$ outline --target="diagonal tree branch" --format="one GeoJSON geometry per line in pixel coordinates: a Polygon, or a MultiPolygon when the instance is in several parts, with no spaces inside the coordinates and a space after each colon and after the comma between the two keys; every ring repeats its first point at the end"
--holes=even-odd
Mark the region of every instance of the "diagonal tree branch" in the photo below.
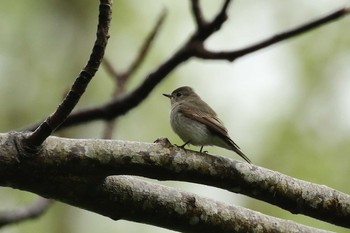
{"type": "MultiPolygon", "coordinates": [[[[244,194],[270,203],[295,213],[300,213],[342,226],[349,227],[350,196],[330,188],[289,177],[280,173],[225,158],[183,150],[172,146],[164,141],[157,144],[134,143],[130,142],[93,140],[70,140],[51,137],[47,138],[57,127],[70,125],[100,119],[113,119],[135,107],[145,99],[157,84],[182,63],[193,57],[228,60],[232,60],[292,37],[327,23],[349,13],[349,8],[335,12],[295,29],[277,35],[269,39],[243,49],[224,54],[208,51],[204,47],[204,42],[223,25],[227,17],[226,12],[231,1],[225,1],[217,15],[212,20],[204,21],[198,1],[192,0],[192,9],[197,29],[177,52],[146,77],[142,84],[133,91],[117,97],[105,105],[75,113],[62,124],[79,99],[98,67],[100,60],[92,60],[95,52],[103,56],[104,48],[100,51],[101,47],[95,47],[89,61],[91,66],[82,71],[67,98],[71,100],[58,107],[57,112],[52,115],[31,134],[0,134],[0,184],[30,191],[103,214],[115,219],[121,218],[163,226],[178,230],[193,231],[197,229],[210,232],[219,231],[216,220],[227,221],[227,232],[249,232],[263,227],[268,232],[282,229],[291,230],[290,222],[267,219],[275,223],[274,228],[263,225],[265,217],[245,210],[210,200],[211,206],[204,198],[128,177],[105,177],[111,175],[125,174],[136,175],[165,180],[181,180],[205,184],[244,194]],[[25,158],[26,152],[23,148],[36,152],[37,156],[29,160],[25,158]],[[210,215],[213,205],[217,211],[214,215],[210,215]],[[160,217],[156,214],[158,210],[165,214],[160,217]],[[263,219],[256,225],[251,225],[258,219],[263,219]],[[234,214],[247,213],[248,217],[234,214]],[[163,207],[154,205],[168,203],[163,207]],[[22,146],[23,139],[28,143],[22,146]],[[39,151],[36,149],[44,142],[39,151]]],[[[110,4],[103,5],[101,0],[101,10],[110,11],[110,4]]],[[[108,32],[101,30],[104,34],[107,44],[108,32]]],[[[103,18],[99,17],[109,23],[110,18],[103,18]]]]}
{"type": "MultiPolygon", "coordinates": [[[[144,81],[136,88],[132,91],[116,97],[104,105],[90,108],[83,109],[71,114],[67,119],[59,128],[62,128],[77,124],[95,120],[109,120],[124,114],[135,107],[143,101],[160,82],[176,68],[194,55],[194,44],[203,43],[206,39],[220,28],[227,18],[226,11],[230,2],[229,0],[226,0],[217,15],[212,21],[206,23],[206,26],[201,29],[197,29],[183,46],[168,59],[158,66],[159,67],[145,77],[144,81]]],[[[24,129],[31,131],[37,127],[37,123],[24,129]]]]}
{"type": "Polygon", "coordinates": [[[76,79],[67,95],[62,102],[53,113],[36,128],[34,132],[30,133],[27,137],[22,148],[26,149],[29,153],[34,153],[40,148],[38,148],[52,132],[56,130],[67,118],[78,102],[90,81],[97,71],[102,60],[109,36],[108,34],[111,17],[111,8],[112,0],[100,0],[99,13],[99,20],[97,28],[96,40],[87,64],[80,73],[76,79]]]}
{"type": "MultiPolygon", "coordinates": [[[[294,29],[283,32],[272,37],[242,49],[234,51],[215,52],[209,51],[204,48],[203,44],[207,38],[218,30],[223,24],[227,17],[225,12],[230,2],[225,0],[221,10],[214,19],[210,22],[203,21],[200,25],[206,26],[199,26],[199,20],[202,17],[198,2],[194,0],[191,6],[197,25],[197,29],[183,46],[172,56],[162,64],[153,72],[146,76],[143,82],[133,91],[117,97],[102,105],[81,109],[72,113],[64,123],[59,127],[64,128],[79,124],[96,120],[109,120],[124,114],[135,107],[143,101],[158,83],[159,83],[170,73],[181,64],[192,57],[197,57],[207,59],[216,59],[232,61],[236,59],[287,39],[289,39],[313,29],[324,25],[345,16],[349,14],[350,8],[345,7],[304,25],[298,27],[294,29]]],[[[37,123],[24,129],[33,131],[39,125],[37,123]]]]}
{"type": "Polygon", "coordinates": [[[135,72],[142,63],[144,60],[149,51],[152,44],[156,36],[160,30],[164,22],[167,12],[164,8],[158,19],[153,29],[146,39],[138,54],[138,55],[134,61],[130,66],[126,73],[130,76],[135,72]]]}
{"type": "Polygon", "coordinates": [[[197,46],[197,48],[195,56],[199,58],[208,59],[227,60],[232,62],[236,59],[256,51],[267,47],[272,45],[299,35],[308,31],[313,30],[328,23],[332,22],[349,14],[350,12],[350,7],[344,7],[325,16],[295,28],[275,35],[269,38],[245,48],[234,51],[229,51],[215,52],[206,50],[203,46],[197,46]]]}
{"type": "Polygon", "coordinates": [[[168,12],[164,9],[160,15],[154,27],[148,36],[145,40],[142,46],[135,59],[132,63],[127,69],[127,70],[123,72],[119,72],[116,70],[108,59],[104,58],[103,64],[104,64],[107,71],[111,76],[119,82],[122,81],[119,79],[126,79],[120,77],[128,77],[132,76],[134,72],[138,69],[143,62],[148,53],[153,42],[160,29],[164,22],[165,18],[168,12]]]}
{"type": "Polygon", "coordinates": [[[38,198],[38,199],[29,205],[24,207],[17,207],[17,208],[13,210],[0,212],[0,228],[7,225],[16,223],[21,222],[24,220],[33,219],[38,217],[42,215],[48,210],[52,203],[52,201],[41,197],[38,198]]]}
{"type": "MultiPolygon", "coordinates": [[[[114,97],[121,94],[125,93],[125,87],[128,81],[130,81],[131,77],[141,65],[147,55],[156,36],[160,30],[161,26],[162,26],[166,16],[166,10],[163,10],[156,23],[153,29],[149,35],[145,40],[137,56],[127,70],[123,72],[118,72],[113,66],[109,60],[105,58],[103,63],[107,71],[115,82],[115,89],[112,95],[114,97]]],[[[106,121],[105,129],[103,135],[103,139],[108,139],[112,138],[112,134],[115,128],[116,123],[116,119],[114,118],[106,121]]]]}
{"type": "Polygon", "coordinates": [[[68,177],[100,179],[110,175],[136,175],[163,180],[178,180],[203,184],[225,189],[232,192],[239,193],[276,205],[293,213],[303,214],[344,227],[350,227],[350,196],[330,188],[293,178],[280,173],[245,163],[241,163],[231,159],[204,154],[175,147],[165,140],[160,140],[155,144],[122,141],[100,140],[65,139],[50,136],[43,145],[43,148],[37,157],[27,160],[18,155],[16,148],[10,149],[8,145],[14,144],[14,140],[22,134],[0,134],[0,148],[7,146],[7,151],[0,151],[0,184],[18,188],[17,179],[22,180],[29,188],[39,185],[37,180],[42,176],[50,182],[57,183],[54,179],[64,176],[68,177]]]}

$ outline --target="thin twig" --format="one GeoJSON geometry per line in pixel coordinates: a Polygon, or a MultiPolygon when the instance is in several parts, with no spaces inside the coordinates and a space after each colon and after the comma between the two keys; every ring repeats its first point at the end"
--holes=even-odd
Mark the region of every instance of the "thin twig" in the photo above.
{"type": "Polygon", "coordinates": [[[264,48],[269,47],[269,46],[290,38],[294,37],[306,32],[317,28],[347,15],[350,11],[350,7],[344,7],[323,17],[302,25],[295,28],[275,35],[269,38],[245,48],[233,51],[214,52],[206,50],[204,47],[197,47],[198,49],[196,52],[195,56],[200,58],[207,59],[212,59],[233,61],[238,58],[264,48]]]}
{"type": "MultiPolygon", "coordinates": [[[[115,98],[103,105],[82,109],[70,115],[61,127],[63,128],[91,121],[105,119],[111,119],[124,114],[135,107],[144,100],[157,84],[161,82],[166,76],[182,63],[194,56],[207,59],[215,59],[228,60],[230,61],[264,48],[279,42],[293,37],[312,29],[326,24],[342,17],[350,13],[349,7],[345,7],[337,11],[324,16],[310,23],[292,30],[281,33],[261,42],[243,49],[230,52],[209,52],[204,49],[203,43],[207,37],[208,37],[221,27],[221,26],[227,18],[225,12],[230,2],[231,1],[225,1],[220,11],[213,21],[206,23],[211,26],[209,31],[208,26],[196,31],[182,47],[171,57],[162,64],[153,72],[149,74],[139,86],[134,90],[121,96],[115,98]]],[[[34,130],[37,124],[27,127],[26,130],[34,130]]]]}
{"type": "MultiPolygon", "coordinates": [[[[207,21],[206,23],[201,25],[201,27],[197,27],[197,30],[195,34],[191,37],[189,41],[191,44],[191,46],[200,46],[204,44],[205,40],[219,30],[223,24],[227,19],[227,10],[231,1],[232,0],[226,0],[218,13],[211,21],[207,21]]],[[[191,53],[191,56],[195,54],[192,54],[194,51],[190,51],[191,53]]],[[[190,50],[193,48],[186,48],[190,50]]],[[[195,13],[193,14],[197,14],[199,13],[195,13]]],[[[204,22],[204,20],[201,21],[204,22]]]]}
{"type": "Polygon", "coordinates": [[[197,25],[197,28],[201,29],[206,23],[203,17],[199,4],[199,0],[191,0],[191,2],[192,10],[195,21],[197,25]]]}
{"type": "Polygon", "coordinates": [[[112,77],[116,82],[118,81],[118,77],[120,76],[119,72],[117,70],[113,64],[112,66],[112,63],[108,58],[104,57],[102,63],[102,64],[106,70],[110,77],[112,77]]]}
{"type": "MultiPolygon", "coordinates": [[[[130,81],[132,76],[140,66],[143,62],[145,58],[150,50],[151,46],[153,43],[155,38],[164,22],[167,13],[165,8],[160,15],[154,27],[151,32],[145,40],[137,56],[126,71],[122,72],[118,72],[117,70],[111,63],[108,58],[104,58],[103,63],[107,71],[115,82],[115,89],[112,95],[114,97],[121,94],[125,92],[127,82],[130,81]]],[[[103,134],[103,139],[108,139],[112,138],[113,131],[115,130],[117,122],[115,118],[106,121],[105,128],[103,134]]]]}
{"type": "Polygon", "coordinates": [[[98,69],[103,57],[109,36],[108,34],[111,17],[111,8],[112,0],[100,0],[99,12],[99,20],[97,28],[96,39],[91,55],[87,64],[79,74],[67,95],[60,105],[59,105],[54,113],[53,113],[36,128],[27,138],[23,147],[30,153],[36,153],[39,147],[45,140],[54,131],[65,121],[80,99],[90,81],[98,69]]]}
{"type": "Polygon", "coordinates": [[[137,70],[144,60],[150,49],[150,47],[152,44],[156,36],[160,30],[162,25],[163,25],[167,12],[164,8],[158,19],[153,29],[146,39],[138,54],[137,58],[134,61],[130,66],[127,72],[130,77],[136,70],[137,70]]]}
{"type": "MultiPolygon", "coordinates": [[[[182,63],[186,61],[193,56],[192,46],[194,40],[200,40],[203,42],[220,27],[225,22],[226,18],[221,16],[227,15],[222,11],[225,11],[230,1],[228,0],[223,4],[222,8],[216,17],[210,22],[208,22],[206,27],[201,30],[196,30],[186,43],[168,59],[161,64],[154,72],[150,73],[138,87],[132,91],[118,96],[105,105],[83,109],[75,113],[72,113],[64,123],[59,127],[63,128],[88,121],[99,120],[97,119],[109,120],[126,113],[128,111],[140,104],[151,92],[155,86],[163,80],[171,72],[182,63]]],[[[36,125],[34,125],[25,129],[30,130],[36,125]]]]}

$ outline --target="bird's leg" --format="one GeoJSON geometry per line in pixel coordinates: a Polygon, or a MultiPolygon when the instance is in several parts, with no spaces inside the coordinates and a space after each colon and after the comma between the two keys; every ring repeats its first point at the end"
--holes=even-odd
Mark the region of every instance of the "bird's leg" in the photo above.
{"type": "MultiPolygon", "coordinates": [[[[201,146],[199,153],[200,152],[201,154],[204,146],[201,146]]],[[[207,151],[203,151],[203,153],[207,154],[209,152],[207,151]]]]}
{"type": "Polygon", "coordinates": [[[190,143],[190,140],[189,140],[187,141],[183,144],[184,145],[179,146],[175,144],[174,145],[180,148],[184,149],[185,146],[190,143]]]}

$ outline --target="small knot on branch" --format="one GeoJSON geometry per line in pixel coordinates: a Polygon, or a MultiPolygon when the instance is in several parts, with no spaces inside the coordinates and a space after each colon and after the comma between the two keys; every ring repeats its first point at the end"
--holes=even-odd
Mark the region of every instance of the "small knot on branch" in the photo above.
{"type": "Polygon", "coordinates": [[[31,132],[13,132],[12,131],[11,136],[13,138],[18,154],[18,158],[32,158],[37,157],[39,153],[42,149],[42,145],[36,145],[30,142],[29,137],[31,134],[31,132]]]}
{"type": "Polygon", "coordinates": [[[161,138],[158,138],[153,142],[156,143],[160,144],[164,147],[168,147],[166,148],[172,147],[173,147],[173,146],[168,139],[169,138],[163,137],[159,137],[161,138]]]}

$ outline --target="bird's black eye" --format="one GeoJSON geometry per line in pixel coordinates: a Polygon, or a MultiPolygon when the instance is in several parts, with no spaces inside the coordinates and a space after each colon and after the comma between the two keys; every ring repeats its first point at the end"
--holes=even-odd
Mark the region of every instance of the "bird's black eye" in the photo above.
{"type": "Polygon", "coordinates": [[[177,98],[178,97],[182,96],[182,93],[178,92],[179,93],[176,93],[177,98]]]}

